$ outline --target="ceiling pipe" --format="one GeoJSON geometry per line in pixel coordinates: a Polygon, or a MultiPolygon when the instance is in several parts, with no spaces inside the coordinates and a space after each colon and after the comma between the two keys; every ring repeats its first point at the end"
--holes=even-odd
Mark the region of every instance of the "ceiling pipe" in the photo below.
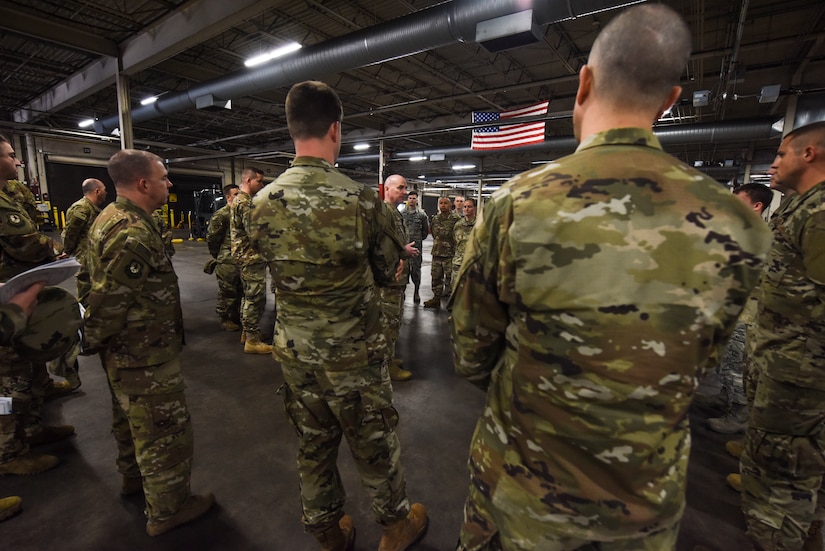
{"type": "MultiPolygon", "coordinates": [[[[306,80],[388,61],[460,42],[474,42],[477,23],[533,8],[533,22],[539,26],[639,3],[645,0],[579,0],[526,2],[522,0],[454,0],[336,38],[320,44],[304,48],[288,56],[254,68],[237,71],[216,79],[197,84],[185,92],[164,95],[152,104],[136,108],[132,113],[133,123],[141,122],[195,108],[198,99],[210,95],[217,100],[226,101],[306,80]]],[[[95,121],[94,128],[97,133],[108,134],[119,125],[117,114],[95,121]]]]}
{"type": "MultiPolygon", "coordinates": [[[[663,146],[702,143],[720,143],[733,141],[770,139],[781,135],[772,127],[777,118],[764,118],[710,123],[701,123],[659,127],[653,129],[663,146]]],[[[433,154],[442,154],[448,157],[466,156],[479,157],[506,152],[514,153],[543,152],[553,150],[573,151],[578,146],[573,136],[567,137],[550,137],[541,143],[524,146],[510,150],[481,151],[472,149],[468,146],[458,146],[418,150],[396,151],[390,157],[391,161],[408,161],[410,157],[422,156],[427,157],[433,154]]],[[[377,161],[378,154],[339,155],[338,163],[342,164],[377,161]]]]}

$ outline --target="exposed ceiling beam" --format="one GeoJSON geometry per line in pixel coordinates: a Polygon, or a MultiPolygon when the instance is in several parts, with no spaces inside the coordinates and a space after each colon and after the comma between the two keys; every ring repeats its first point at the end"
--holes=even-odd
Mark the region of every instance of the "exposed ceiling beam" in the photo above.
{"type": "Polygon", "coordinates": [[[118,45],[114,42],[95,34],[83,31],[73,27],[35,16],[3,6],[0,10],[0,28],[8,31],[92,54],[103,56],[117,57],[119,53],[118,45]]]}
{"type": "MultiPolygon", "coordinates": [[[[123,74],[134,74],[233,27],[272,6],[272,0],[198,0],[187,4],[181,9],[121,45],[122,70],[123,74]]],[[[107,86],[113,85],[117,68],[116,59],[105,57],[90,64],[71,77],[55,86],[13,114],[13,120],[22,123],[30,122],[42,114],[57,111],[107,86]]],[[[74,28],[64,27],[61,32],[65,38],[78,33],[74,28]]],[[[116,44],[114,54],[117,57],[118,49],[116,44]]],[[[43,26],[47,21],[37,20],[43,26]]]]}

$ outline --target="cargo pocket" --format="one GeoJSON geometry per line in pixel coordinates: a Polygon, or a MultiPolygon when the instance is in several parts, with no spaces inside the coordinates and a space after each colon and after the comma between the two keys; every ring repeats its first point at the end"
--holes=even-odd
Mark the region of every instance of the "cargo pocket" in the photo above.
{"type": "Polygon", "coordinates": [[[143,472],[143,465],[150,464],[152,472],[157,472],[191,458],[193,454],[193,434],[190,416],[187,408],[183,391],[159,395],[145,395],[133,397],[129,410],[129,418],[137,454],[143,458],[139,460],[143,472]]]}

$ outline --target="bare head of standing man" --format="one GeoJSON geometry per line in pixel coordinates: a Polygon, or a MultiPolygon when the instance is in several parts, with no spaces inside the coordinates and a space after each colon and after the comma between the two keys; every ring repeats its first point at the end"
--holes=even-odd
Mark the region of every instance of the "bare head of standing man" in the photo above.
{"type": "Polygon", "coordinates": [[[728,340],[771,242],[766,227],[748,207],[713,180],[665,153],[652,130],[653,121],[680,96],[679,80],[690,54],[690,32],[678,13],[661,3],[633,6],[615,17],[598,36],[582,71],[574,109],[574,132],[580,143],[575,153],[516,176],[492,194],[468,239],[453,297],[453,338],[456,372],[486,390],[486,403],[472,439],[469,462],[470,484],[458,550],[505,549],[674,549],[684,505],[689,444],[688,412],[698,370],[705,367],[714,349],[728,340]]]}

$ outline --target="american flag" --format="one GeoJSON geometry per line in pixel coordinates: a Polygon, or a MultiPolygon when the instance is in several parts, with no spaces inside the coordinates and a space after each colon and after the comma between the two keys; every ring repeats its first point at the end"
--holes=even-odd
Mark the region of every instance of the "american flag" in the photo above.
{"type": "MultiPolygon", "coordinates": [[[[502,149],[543,142],[545,131],[545,121],[529,123],[473,128],[471,148],[475,150],[483,150],[502,149]]],[[[500,112],[472,112],[472,123],[479,123],[492,122],[520,117],[529,117],[546,114],[548,109],[549,101],[539,103],[518,109],[500,112]]]]}

